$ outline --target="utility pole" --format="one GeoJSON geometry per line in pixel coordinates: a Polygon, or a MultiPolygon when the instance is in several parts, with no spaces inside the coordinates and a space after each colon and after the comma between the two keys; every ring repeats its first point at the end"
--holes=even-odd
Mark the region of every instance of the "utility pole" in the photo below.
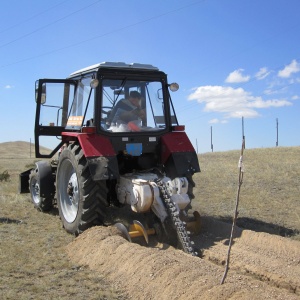
{"type": "Polygon", "coordinates": [[[242,117],[242,138],[244,142],[244,149],[245,147],[245,141],[244,128],[244,117],[242,117]]]}
{"type": "Polygon", "coordinates": [[[278,118],[276,118],[276,147],[278,147],[278,118]]]}
{"type": "Polygon", "coordinates": [[[211,149],[213,153],[213,149],[212,136],[212,125],[211,128],[211,149]]]}

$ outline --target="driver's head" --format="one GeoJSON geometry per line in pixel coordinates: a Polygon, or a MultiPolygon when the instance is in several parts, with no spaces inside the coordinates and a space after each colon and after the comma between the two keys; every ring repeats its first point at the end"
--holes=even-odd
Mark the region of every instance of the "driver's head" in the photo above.
{"type": "Polygon", "coordinates": [[[137,107],[141,106],[140,105],[141,95],[139,92],[135,91],[131,91],[129,95],[129,100],[131,103],[133,105],[137,107]]]}

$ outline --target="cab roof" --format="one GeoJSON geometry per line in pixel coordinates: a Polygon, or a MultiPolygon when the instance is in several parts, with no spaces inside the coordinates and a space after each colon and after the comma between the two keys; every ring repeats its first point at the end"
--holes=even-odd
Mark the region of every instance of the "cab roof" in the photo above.
{"type": "Polygon", "coordinates": [[[127,64],[123,62],[103,62],[101,63],[95,64],[85,68],[76,71],[72,73],[71,73],[69,77],[73,77],[76,76],[93,71],[97,71],[101,68],[109,68],[128,69],[133,69],[146,70],[159,71],[159,69],[153,65],[147,64],[133,63],[127,64]]]}

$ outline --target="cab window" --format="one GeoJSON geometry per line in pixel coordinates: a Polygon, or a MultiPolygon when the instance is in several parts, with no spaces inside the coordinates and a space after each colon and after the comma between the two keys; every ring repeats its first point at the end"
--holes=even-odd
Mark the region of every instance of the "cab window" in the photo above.
{"type": "Polygon", "coordinates": [[[162,88],[162,83],[158,81],[142,81],[128,80],[125,78],[121,80],[111,79],[103,80],[102,91],[101,128],[106,131],[111,132],[151,131],[156,131],[163,130],[166,126],[163,100],[160,96],[162,88]]]}

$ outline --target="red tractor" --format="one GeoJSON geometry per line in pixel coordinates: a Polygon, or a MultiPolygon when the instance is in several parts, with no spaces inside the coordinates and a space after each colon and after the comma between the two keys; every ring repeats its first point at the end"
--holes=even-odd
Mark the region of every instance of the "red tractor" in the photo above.
{"type": "Polygon", "coordinates": [[[176,91],[179,86],[175,83],[168,84],[166,74],[152,65],[104,62],[73,72],[67,79],[40,79],[36,83],[35,151],[37,158],[45,158],[35,163],[37,167],[20,174],[20,192],[30,192],[34,206],[42,211],[48,211],[56,204],[64,228],[67,232],[77,235],[94,225],[116,225],[129,239],[142,234],[148,242],[148,234],[156,234],[159,240],[181,248],[186,252],[194,254],[187,228],[198,223],[199,216],[196,212],[192,217],[188,212],[191,208],[192,191],[194,186],[192,175],[200,170],[197,155],[182,126],[178,122],[171,99],[169,91],[176,91]],[[48,138],[53,144],[53,151],[46,151],[41,145],[49,144],[48,138]]]}

